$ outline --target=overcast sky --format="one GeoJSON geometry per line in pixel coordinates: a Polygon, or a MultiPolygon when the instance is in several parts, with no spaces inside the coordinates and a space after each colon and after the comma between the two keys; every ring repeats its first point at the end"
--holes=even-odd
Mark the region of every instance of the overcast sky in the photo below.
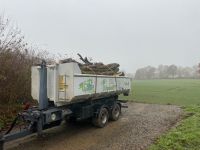
{"type": "Polygon", "coordinates": [[[91,57],[97,61],[102,61],[106,63],[117,62],[121,64],[121,69],[125,70],[132,73],[138,68],[150,65],[156,66],[160,64],[174,64],[184,66],[191,66],[200,62],[200,0],[0,0],[0,11],[10,18],[21,28],[28,42],[32,44],[48,50],[53,53],[67,54],[74,57],[78,52],[82,54],[91,57]]]}

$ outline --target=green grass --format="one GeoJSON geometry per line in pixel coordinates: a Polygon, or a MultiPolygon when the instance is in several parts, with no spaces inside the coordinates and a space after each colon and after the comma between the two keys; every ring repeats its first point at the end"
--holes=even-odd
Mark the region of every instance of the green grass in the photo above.
{"type": "Polygon", "coordinates": [[[121,98],[131,100],[138,102],[152,103],[165,104],[173,104],[177,105],[184,106],[185,115],[189,115],[181,121],[178,126],[173,128],[167,133],[159,138],[150,148],[150,150],[200,150],[200,80],[179,79],[181,80],[135,80],[132,84],[132,88],[130,96],[121,98]]]}
{"type": "Polygon", "coordinates": [[[150,147],[150,150],[200,150],[200,106],[196,106],[188,106],[184,109],[186,112],[191,114],[191,116],[181,121],[179,125],[175,128],[171,129],[168,133],[162,136],[155,144],[150,147]]]}
{"type": "Polygon", "coordinates": [[[132,100],[138,102],[152,103],[167,104],[172,104],[185,106],[193,104],[200,104],[200,80],[186,79],[180,79],[176,80],[134,80],[132,84],[132,89],[129,97],[121,97],[124,99],[132,100]]]}

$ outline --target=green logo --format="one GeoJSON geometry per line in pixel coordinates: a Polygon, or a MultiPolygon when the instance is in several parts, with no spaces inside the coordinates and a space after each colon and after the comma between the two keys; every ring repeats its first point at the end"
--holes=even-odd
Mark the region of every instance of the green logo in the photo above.
{"type": "Polygon", "coordinates": [[[104,79],[103,79],[102,83],[103,87],[103,91],[111,91],[115,90],[116,85],[115,84],[113,80],[111,79],[108,80],[104,79]]]}
{"type": "Polygon", "coordinates": [[[94,91],[94,87],[93,80],[91,79],[89,79],[79,84],[79,89],[80,89],[84,92],[93,92],[94,91]]]}

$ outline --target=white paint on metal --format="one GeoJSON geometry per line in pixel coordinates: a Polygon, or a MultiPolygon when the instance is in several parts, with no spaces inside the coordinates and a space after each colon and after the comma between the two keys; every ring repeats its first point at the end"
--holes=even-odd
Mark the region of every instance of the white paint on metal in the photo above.
{"type": "Polygon", "coordinates": [[[37,66],[33,66],[31,69],[31,93],[33,98],[37,100],[39,100],[39,96],[40,82],[40,76],[39,72],[40,68],[37,66]]]}
{"type": "MultiPolygon", "coordinates": [[[[59,64],[48,66],[47,67],[47,93],[49,100],[54,101],[55,105],[60,106],[72,101],[81,96],[82,97],[90,95],[101,94],[101,93],[118,92],[116,91],[123,93],[123,91],[128,90],[131,88],[131,82],[130,78],[117,76],[97,75],[81,74],[81,71],[77,63],[62,63],[64,64],[59,64]]],[[[38,67],[34,66],[33,68],[32,66],[32,97],[37,100],[39,99],[39,82],[40,76],[38,67]]]]}
{"type": "Polygon", "coordinates": [[[74,92],[74,96],[86,95],[90,94],[94,94],[95,92],[95,82],[96,78],[94,77],[74,77],[74,86],[73,88],[74,92]]]}

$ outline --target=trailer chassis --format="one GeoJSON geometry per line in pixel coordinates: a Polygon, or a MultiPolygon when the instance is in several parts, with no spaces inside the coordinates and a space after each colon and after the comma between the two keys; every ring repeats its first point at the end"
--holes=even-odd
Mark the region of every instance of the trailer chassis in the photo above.
{"type": "MultiPolygon", "coordinates": [[[[107,97],[107,98],[90,101],[77,103],[75,104],[71,104],[64,107],[52,107],[45,110],[40,110],[39,108],[35,107],[29,109],[18,114],[16,118],[9,129],[4,135],[0,135],[0,150],[3,150],[4,144],[6,142],[7,142],[27,136],[32,134],[37,133],[38,136],[41,136],[44,130],[47,129],[57,126],[59,126],[64,119],[65,121],[67,117],[68,118],[72,117],[79,121],[79,120],[83,120],[89,118],[96,118],[99,114],[102,107],[106,108],[110,114],[114,105],[116,104],[120,106],[120,110],[122,107],[126,108],[127,106],[123,104],[126,102],[115,99],[118,97],[107,97]],[[18,119],[23,120],[26,124],[25,128],[19,131],[15,132],[11,132],[13,128],[14,128],[18,119]]],[[[100,127],[102,126],[97,126],[100,127]]]]}
{"type": "Polygon", "coordinates": [[[18,114],[11,125],[7,132],[3,134],[0,134],[0,150],[3,150],[4,143],[30,135],[36,132],[39,136],[42,135],[43,130],[58,126],[62,123],[61,122],[67,118],[74,118],[77,120],[81,120],[91,118],[98,127],[103,127],[107,123],[103,121],[103,124],[99,123],[99,118],[103,117],[103,115],[107,115],[107,122],[110,115],[112,120],[117,120],[118,118],[112,117],[114,112],[114,107],[119,112],[115,114],[121,113],[121,108],[123,107],[128,108],[124,105],[125,101],[118,100],[118,95],[109,95],[111,96],[95,99],[89,99],[86,101],[75,103],[70,104],[63,106],[57,107],[49,103],[47,96],[47,70],[45,61],[43,61],[41,65],[40,74],[40,84],[39,103],[39,107],[32,107],[18,114]],[[11,132],[17,123],[18,120],[22,120],[25,124],[25,128],[19,131],[15,132],[11,132]]]}

